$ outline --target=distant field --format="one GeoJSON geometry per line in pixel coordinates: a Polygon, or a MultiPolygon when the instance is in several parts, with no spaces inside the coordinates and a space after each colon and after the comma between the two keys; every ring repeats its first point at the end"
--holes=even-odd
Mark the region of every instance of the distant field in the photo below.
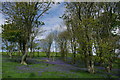
{"type": "MultiPolygon", "coordinates": [[[[35,56],[34,57],[42,56],[46,56],[46,53],[45,52],[41,52],[37,53],[39,52],[35,52],[31,54],[35,56]]],[[[19,53],[17,52],[13,52],[12,55],[14,56],[15,55],[19,55],[19,53]]],[[[55,56],[56,54],[56,52],[51,52],[51,56],[55,56]]],[[[0,52],[0,54],[2,54],[6,55],[8,53],[6,52],[0,52]]],[[[60,53],[57,52],[57,56],[60,56],[60,53]]],[[[30,56],[30,54],[32,53],[28,52],[28,56],[30,56]]],[[[20,57],[22,54],[23,53],[20,53],[20,57]]]]}

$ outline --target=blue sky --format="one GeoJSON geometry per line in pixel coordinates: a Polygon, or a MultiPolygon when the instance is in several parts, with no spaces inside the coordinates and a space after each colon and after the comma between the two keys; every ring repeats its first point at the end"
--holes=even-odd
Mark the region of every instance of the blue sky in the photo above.
{"type": "MultiPolygon", "coordinates": [[[[49,14],[44,14],[40,19],[40,21],[42,21],[46,24],[42,26],[43,30],[47,30],[44,34],[43,36],[39,35],[36,37],[38,39],[45,38],[47,34],[48,35],[50,31],[51,33],[51,29],[53,32],[54,30],[61,31],[65,30],[65,25],[63,25],[63,20],[60,18],[58,17],[60,17],[64,14],[65,8],[64,7],[64,3],[61,2],[60,4],[51,4],[51,8],[46,12],[49,14]],[[59,26],[62,25],[62,27],[59,26]]],[[[4,24],[4,18],[2,14],[0,12],[0,25],[3,24],[4,24]]],[[[1,32],[1,26],[0,28],[0,34],[1,32]]]]}
{"type": "MultiPolygon", "coordinates": [[[[46,24],[42,26],[43,30],[47,30],[44,34],[43,32],[43,36],[39,35],[38,34],[37,39],[42,39],[46,37],[50,32],[55,31],[62,31],[66,29],[66,25],[65,27],[63,20],[60,18],[58,17],[60,17],[64,14],[65,8],[64,3],[61,2],[60,4],[52,4],[51,7],[47,13],[49,14],[45,14],[39,19],[45,23],[46,24]],[[61,28],[60,26],[61,24],[61,28]]],[[[51,51],[53,51],[55,47],[54,48],[55,44],[53,43],[51,47],[51,51]]]]}
{"type": "MultiPolygon", "coordinates": [[[[48,9],[50,10],[46,12],[49,14],[45,14],[39,19],[45,23],[46,24],[42,26],[43,30],[47,30],[44,34],[44,36],[42,36],[43,39],[47,34],[50,34],[48,33],[55,30],[60,31],[61,31],[66,29],[64,23],[63,25],[63,20],[60,18],[58,17],[60,17],[64,14],[65,8],[64,3],[61,2],[60,4],[52,4],[50,9],[48,9]],[[62,28],[59,26],[62,25],[62,28]]],[[[41,36],[37,36],[40,38],[42,37],[41,36]]]]}
{"type": "MultiPolygon", "coordinates": [[[[66,27],[63,23],[63,20],[60,18],[58,17],[61,17],[64,13],[65,9],[64,2],[62,4],[62,2],[59,4],[52,4],[51,7],[47,13],[49,14],[44,14],[40,19],[40,21],[42,21],[46,24],[41,27],[45,30],[47,30],[44,34],[43,36],[39,35],[38,35],[37,39],[45,38],[47,34],[48,35],[51,31],[57,30],[58,31],[62,31],[66,29],[66,27]],[[62,27],[59,26],[62,25],[62,27]]],[[[4,18],[0,12],[0,25],[3,24],[4,24],[4,18]]],[[[120,31],[118,28],[116,32],[120,32],[120,31]]],[[[1,32],[1,26],[0,28],[0,34],[1,32]]],[[[0,44],[1,43],[3,42],[0,42],[0,44]]],[[[1,44],[0,45],[1,47],[1,44]]]]}
{"type": "MultiPolygon", "coordinates": [[[[61,4],[51,4],[51,8],[46,12],[48,13],[45,13],[41,18],[40,16],[40,21],[42,21],[46,24],[42,26],[43,30],[47,30],[46,31],[43,36],[39,35],[36,37],[38,39],[45,38],[47,34],[48,36],[49,32],[56,30],[58,31],[62,31],[66,29],[65,26],[64,24],[63,26],[63,20],[60,18],[58,17],[61,17],[64,13],[65,9],[64,2],[59,3],[61,4]],[[62,27],[59,26],[62,25],[62,27]]],[[[4,24],[4,16],[3,18],[1,12],[0,15],[0,25],[3,24],[4,24]]],[[[0,28],[0,33],[1,31],[1,26],[0,28]]]]}

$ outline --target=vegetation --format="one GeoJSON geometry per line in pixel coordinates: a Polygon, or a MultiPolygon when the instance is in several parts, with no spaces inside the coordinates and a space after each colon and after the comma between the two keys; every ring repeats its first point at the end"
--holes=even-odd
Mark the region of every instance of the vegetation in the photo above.
{"type": "Polygon", "coordinates": [[[44,35],[45,30],[42,30],[41,26],[44,25],[44,22],[40,21],[41,16],[45,16],[42,14],[44,14],[51,8],[51,4],[55,3],[47,2],[13,2],[15,3],[8,2],[4,2],[3,5],[1,12],[5,15],[5,20],[6,20],[5,24],[1,26],[2,28],[2,38],[3,44],[2,48],[4,52],[5,50],[7,51],[2,53],[3,57],[3,78],[39,78],[37,77],[44,78],[85,78],[83,77],[90,78],[118,78],[115,68],[119,71],[119,67],[115,67],[118,65],[119,61],[119,53],[116,53],[116,49],[119,49],[119,44],[120,34],[118,33],[112,33],[115,31],[120,28],[120,2],[107,2],[105,3],[101,2],[97,3],[93,2],[68,2],[64,3],[66,10],[62,17],[59,18],[63,19],[64,23],[67,28],[66,30],[59,32],[54,31],[49,33],[46,37],[45,39],[41,39],[37,40],[35,38],[42,33],[44,35]],[[52,45],[54,45],[54,50],[50,50],[52,49],[52,45]],[[10,59],[7,59],[9,55],[10,59]]]}
{"type": "MultiPolygon", "coordinates": [[[[54,62],[53,64],[49,63],[44,60],[41,59],[44,57],[41,55],[42,57],[36,57],[31,60],[32,59],[28,59],[29,66],[28,64],[27,66],[19,64],[19,61],[20,60],[19,56],[15,56],[13,59],[9,59],[8,56],[4,55],[3,56],[3,63],[2,67],[3,71],[2,76],[4,78],[118,78],[120,77],[112,74],[110,74],[104,73],[104,70],[101,70],[96,68],[96,71],[100,71],[98,73],[94,74],[89,74],[89,73],[85,71],[80,68],[78,68],[82,66],[76,67],[65,63],[61,63],[63,64],[57,62],[56,65],[54,62]],[[19,60],[17,59],[19,58],[19,60]]],[[[111,73],[117,74],[119,74],[115,71],[114,71],[111,73]]],[[[120,63],[116,63],[117,66],[120,63]]]]}

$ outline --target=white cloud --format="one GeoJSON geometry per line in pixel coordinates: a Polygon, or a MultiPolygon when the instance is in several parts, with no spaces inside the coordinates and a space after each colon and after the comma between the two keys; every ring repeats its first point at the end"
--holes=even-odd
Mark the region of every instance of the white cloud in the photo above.
{"type": "MultiPolygon", "coordinates": [[[[4,24],[4,19],[2,14],[0,12],[0,34],[2,33],[2,29],[1,25],[4,24]]],[[[1,46],[2,48],[2,39],[0,35],[0,52],[2,51],[1,46]]]]}
{"type": "Polygon", "coordinates": [[[42,29],[49,31],[47,32],[56,31],[61,32],[67,29],[65,25],[62,25],[62,26],[59,24],[55,24],[55,25],[47,27],[45,27],[42,29]]]}
{"type": "Polygon", "coordinates": [[[62,19],[58,18],[61,17],[63,15],[65,8],[63,7],[60,6],[62,5],[54,4],[50,10],[49,10],[48,14],[46,14],[42,17],[42,21],[45,22],[46,25],[50,25],[48,24],[52,25],[57,23],[62,22],[62,19]]]}
{"type": "Polygon", "coordinates": [[[52,7],[49,11],[49,12],[53,10],[54,10],[59,7],[59,4],[51,4],[51,8],[52,7]]]}
{"type": "Polygon", "coordinates": [[[53,31],[57,31],[60,32],[65,30],[66,28],[66,26],[62,24],[62,26],[60,26],[63,21],[63,20],[58,17],[61,17],[63,15],[65,8],[64,9],[64,4],[62,3],[60,4],[52,4],[51,7],[52,7],[48,12],[48,14],[46,14],[41,18],[41,22],[42,20],[45,24],[46,25],[42,26],[45,31],[46,29],[46,31],[43,36],[38,35],[37,39],[45,38],[49,33],[53,31]]]}
{"type": "Polygon", "coordinates": [[[42,39],[46,38],[46,37],[50,32],[54,31],[61,32],[67,29],[67,27],[65,25],[61,26],[58,24],[51,26],[47,27],[47,26],[42,27],[44,28],[42,29],[47,31],[43,33],[42,34],[44,35],[39,35],[35,38],[38,39],[42,39]]]}
{"type": "Polygon", "coordinates": [[[60,22],[63,21],[58,18],[60,17],[51,17],[53,18],[50,17],[48,18],[47,18],[44,20],[42,21],[45,22],[45,25],[51,24],[49,25],[52,25],[60,22]]]}
{"type": "Polygon", "coordinates": [[[2,33],[2,29],[0,25],[0,35],[2,33]]]}
{"type": "Polygon", "coordinates": [[[54,2],[64,2],[64,0],[51,0],[54,2]]]}
{"type": "Polygon", "coordinates": [[[2,33],[2,30],[1,25],[4,24],[4,19],[2,14],[0,12],[0,33],[2,33]]]}

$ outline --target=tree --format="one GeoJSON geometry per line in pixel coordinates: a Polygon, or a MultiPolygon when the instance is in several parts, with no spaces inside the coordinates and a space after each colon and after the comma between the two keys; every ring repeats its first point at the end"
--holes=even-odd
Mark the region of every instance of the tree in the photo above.
{"type": "Polygon", "coordinates": [[[96,33],[100,34],[99,37],[99,41],[98,38],[96,39],[98,44],[96,45],[100,46],[96,49],[98,49],[97,54],[100,58],[100,62],[105,68],[107,72],[111,72],[110,71],[112,67],[112,64],[114,61],[117,54],[115,53],[115,49],[117,49],[117,45],[116,42],[118,41],[119,37],[118,35],[115,35],[111,32],[113,28],[118,27],[116,26],[120,24],[116,24],[117,19],[116,15],[117,17],[117,15],[108,11],[109,12],[106,12],[101,15],[99,20],[103,27],[100,29],[102,30],[96,33]],[[104,21],[102,20],[106,18],[104,17],[108,17],[106,19],[106,21],[104,21]]]}
{"type": "Polygon", "coordinates": [[[44,32],[44,30],[42,30],[40,26],[44,25],[43,24],[39,24],[41,23],[37,24],[37,26],[33,28],[32,32],[30,36],[30,45],[29,43],[30,51],[30,56],[32,57],[33,54],[34,56],[34,51],[33,50],[35,42],[39,43],[38,42],[40,41],[35,39],[37,38],[35,37],[40,36],[40,34],[44,32]]]}
{"type": "Polygon", "coordinates": [[[50,58],[50,54],[51,50],[50,52],[51,48],[53,42],[54,34],[53,32],[49,33],[48,35],[45,39],[45,45],[48,45],[43,48],[46,50],[46,55],[49,59],[50,58]]]}
{"type": "Polygon", "coordinates": [[[47,3],[31,2],[22,2],[20,3],[16,2],[12,3],[8,2],[4,2],[2,7],[2,11],[5,16],[6,14],[6,21],[7,23],[11,23],[15,24],[15,27],[18,28],[16,29],[21,31],[21,35],[20,33],[18,41],[20,44],[18,45],[20,45],[23,55],[22,57],[21,64],[25,64],[26,66],[27,62],[26,64],[27,51],[28,47],[27,49],[27,44],[30,40],[30,36],[32,32],[32,29],[40,22],[39,19],[50,7],[49,8],[50,4],[51,3],[47,3]]]}
{"type": "Polygon", "coordinates": [[[60,32],[58,35],[57,43],[58,43],[60,51],[61,57],[64,61],[66,61],[68,50],[68,45],[67,45],[69,38],[70,35],[69,35],[68,31],[62,31],[64,32],[60,32]]]}
{"type": "MultiPolygon", "coordinates": [[[[76,3],[66,3],[66,14],[65,14],[62,16],[66,24],[74,35],[73,38],[75,37],[77,42],[79,45],[78,49],[77,49],[81,56],[85,61],[88,72],[93,73],[94,73],[94,58],[92,49],[93,50],[92,46],[95,45],[96,47],[96,55],[97,53],[97,52],[102,51],[102,50],[99,49],[101,48],[99,44],[106,45],[106,49],[105,46],[104,46],[103,51],[100,53],[108,56],[109,54],[109,58],[105,58],[108,60],[108,63],[110,59],[115,52],[113,49],[115,49],[115,46],[112,45],[116,43],[117,37],[112,35],[111,31],[112,29],[113,26],[114,28],[117,19],[116,19],[115,15],[118,15],[118,13],[116,9],[117,3],[92,3],[94,2],[86,3],[88,2],[84,3],[78,2],[76,3]],[[110,42],[110,39],[112,42],[113,43],[108,43],[110,42]],[[112,47],[107,47],[108,45],[112,47]],[[111,39],[112,37],[113,39],[112,41],[111,39]],[[104,15],[104,17],[101,16],[104,15]],[[102,38],[103,36],[104,38],[104,39],[102,38]],[[102,40],[103,42],[100,41],[102,40]],[[112,50],[112,54],[111,52],[112,50]]],[[[103,56],[102,54],[101,56],[103,56]]],[[[106,62],[105,64],[107,64],[106,62]]]]}
{"type": "Polygon", "coordinates": [[[67,14],[62,17],[66,20],[67,18],[67,21],[66,22],[71,25],[68,26],[72,26],[72,29],[74,30],[72,30],[74,34],[74,38],[75,37],[78,44],[79,44],[79,48],[78,49],[76,49],[80,51],[78,52],[83,54],[86,65],[86,68],[87,66],[89,72],[92,73],[94,73],[94,63],[92,57],[93,56],[92,51],[92,41],[93,43],[92,39],[93,40],[91,36],[92,36],[91,31],[92,33],[92,28],[93,24],[95,26],[94,22],[95,23],[93,20],[95,19],[92,19],[92,14],[93,16],[92,12],[95,10],[93,9],[95,4],[93,3],[67,3],[66,5],[67,11],[65,12],[69,12],[67,14]],[[70,14],[74,14],[74,16],[73,16],[70,14]],[[82,33],[80,34],[77,33],[82,33]]]}
{"type": "Polygon", "coordinates": [[[6,51],[7,49],[9,53],[8,53],[10,57],[11,59],[12,57],[13,50],[15,46],[14,44],[17,44],[18,38],[19,33],[20,35],[20,31],[16,30],[16,28],[14,26],[16,25],[12,24],[4,24],[6,25],[2,25],[3,30],[2,31],[2,40],[4,44],[2,44],[6,46],[6,51]]]}

